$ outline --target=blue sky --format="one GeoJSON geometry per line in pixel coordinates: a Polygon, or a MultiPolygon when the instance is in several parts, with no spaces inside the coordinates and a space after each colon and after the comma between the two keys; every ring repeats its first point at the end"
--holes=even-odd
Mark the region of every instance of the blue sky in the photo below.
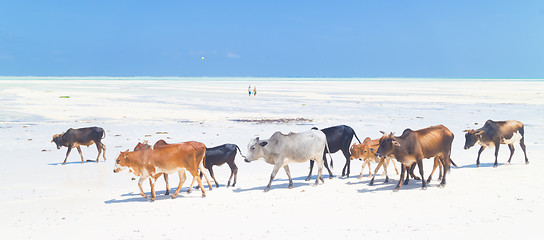
{"type": "Polygon", "coordinates": [[[0,9],[0,76],[242,76],[265,77],[415,77],[434,78],[544,78],[544,1],[419,1],[415,0],[407,1],[281,1],[134,1],[28,1],[5,1],[0,9]]]}

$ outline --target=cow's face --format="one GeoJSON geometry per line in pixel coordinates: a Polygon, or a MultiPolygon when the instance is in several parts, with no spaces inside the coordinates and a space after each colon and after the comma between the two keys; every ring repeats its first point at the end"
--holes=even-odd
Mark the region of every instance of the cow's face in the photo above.
{"type": "Polygon", "coordinates": [[[399,147],[400,145],[396,140],[392,133],[388,134],[389,135],[384,134],[384,135],[379,141],[379,146],[376,152],[375,156],[380,157],[384,157],[389,155],[393,152],[395,147],[399,147]]]}
{"type": "Polygon", "coordinates": [[[57,149],[59,149],[63,146],[62,135],[63,134],[56,134],[52,136],[54,137],[53,138],[51,142],[55,142],[57,146],[57,149]]]}
{"type": "Polygon", "coordinates": [[[465,137],[465,142],[464,149],[466,150],[470,148],[475,145],[478,141],[479,140],[479,136],[484,132],[482,131],[476,132],[476,131],[472,129],[471,130],[467,130],[463,131],[466,132],[465,137]]]}
{"type": "Polygon", "coordinates": [[[124,152],[120,152],[120,153],[116,160],[115,166],[113,172],[116,173],[128,168],[129,157],[128,154],[129,150],[128,149],[124,152]]]}
{"type": "Polygon", "coordinates": [[[258,159],[264,156],[263,149],[268,143],[267,141],[261,141],[258,137],[256,138],[251,140],[248,145],[248,152],[244,160],[244,161],[249,163],[250,162],[258,159]]]}
{"type": "Polygon", "coordinates": [[[360,154],[360,149],[359,145],[358,145],[355,143],[351,146],[350,151],[350,160],[351,160],[355,159],[360,158],[361,152],[360,154]]]}

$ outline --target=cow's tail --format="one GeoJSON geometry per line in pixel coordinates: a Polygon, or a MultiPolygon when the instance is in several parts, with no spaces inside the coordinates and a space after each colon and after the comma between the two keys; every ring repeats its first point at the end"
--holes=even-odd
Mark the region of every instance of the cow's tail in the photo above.
{"type": "Polygon", "coordinates": [[[354,137],[356,138],[359,143],[360,145],[361,143],[361,142],[357,136],[354,130],[352,129],[354,137]]]}
{"type": "MultiPolygon", "coordinates": [[[[333,162],[329,147],[327,140],[325,140],[325,145],[327,152],[328,153],[331,160],[330,161],[330,165],[332,169],[333,167],[333,162]]],[[[325,160],[326,162],[326,159],[325,160]]]]}
{"type": "Polygon", "coordinates": [[[103,131],[103,135],[102,138],[103,140],[106,136],[106,131],[103,131]]]}
{"type": "Polygon", "coordinates": [[[457,168],[458,168],[458,167],[454,161],[450,158],[451,165],[452,165],[457,168]]]}
{"type": "Polygon", "coordinates": [[[240,154],[243,158],[246,158],[242,153],[239,147],[235,144],[234,145],[238,150],[240,154]]]}

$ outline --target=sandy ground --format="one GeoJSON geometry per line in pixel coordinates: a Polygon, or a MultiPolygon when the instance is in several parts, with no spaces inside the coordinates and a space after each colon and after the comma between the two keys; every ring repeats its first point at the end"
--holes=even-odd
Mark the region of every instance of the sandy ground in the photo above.
{"type": "MultiPolygon", "coordinates": [[[[544,215],[544,189],[538,184],[544,165],[542,157],[544,132],[544,81],[461,80],[321,81],[269,79],[232,81],[223,79],[180,81],[160,79],[147,80],[91,79],[67,79],[0,79],[0,133],[4,140],[1,145],[0,194],[0,239],[241,239],[315,239],[320,238],[349,239],[360,238],[383,239],[491,238],[506,239],[521,238],[540,239],[539,225],[544,215]],[[290,165],[295,187],[287,190],[287,176],[281,169],[269,192],[263,193],[273,167],[262,161],[245,163],[240,155],[235,159],[240,170],[236,187],[225,188],[231,170],[226,165],[213,168],[221,187],[207,192],[207,198],[201,198],[200,192],[185,193],[189,183],[185,183],[181,196],[173,200],[164,195],[164,180],[157,180],[159,198],[153,202],[143,199],[131,173],[112,173],[118,152],[134,147],[138,141],[164,139],[168,142],[200,141],[211,147],[225,143],[236,143],[245,154],[250,139],[255,137],[268,138],[275,132],[305,131],[313,127],[323,128],[340,124],[352,126],[361,140],[367,137],[378,138],[380,130],[400,133],[406,128],[417,129],[444,123],[455,135],[452,157],[459,166],[450,172],[446,188],[439,188],[436,180],[423,192],[420,181],[413,181],[398,192],[392,192],[399,177],[389,166],[391,181],[385,185],[383,176],[378,176],[375,186],[368,186],[367,169],[362,180],[357,179],[362,163],[352,160],[350,178],[338,178],[345,162],[340,152],[333,155],[335,177],[317,186],[303,180],[308,173],[308,163],[290,165]],[[505,165],[509,152],[506,146],[501,146],[498,168],[493,168],[493,151],[483,151],[481,168],[474,167],[478,147],[463,151],[464,129],[480,127],[487,119],[499,120],[514,119],[525,122],[526,142],[530,164],[524,165],[522,152],[518,144],[511,165],[505,165]],[[50,137],[67,129],[98,125],[106,129],[107,161],[81,163],[77,151],[73,151],[66,165],[60,165],[67,149],[57,150],[50,137]],[[259,119],[291,119],[302,118],[297,121],[257,123],[259,119]],[[258,96],[247,96],[248,84],[257,84],[258,96]]],[[[97,153],[95,145],[82,149],[86,159],[95,159],[97,153]]],[[[178,176],[170,176],[171,193],[176,187],[178,176]]],[[[425,174],[429,175],[433,160],[425,160],[425,174]]],[[[151,191],[146,183],[144,191],[151,191]]]]}

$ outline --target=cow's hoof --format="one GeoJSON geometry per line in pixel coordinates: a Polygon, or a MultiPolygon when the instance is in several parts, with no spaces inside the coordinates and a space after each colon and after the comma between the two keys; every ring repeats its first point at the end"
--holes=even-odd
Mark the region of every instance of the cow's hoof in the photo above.
{"type": "Polygon", "coordinates": [[[385,183],[389,183],[389,180],[387,179],[383,182],[385,183]]]}
{"type": "Polygon", "coordinates": [[[206,195],[202,195],[202,198],[206,198],[206,195]]]}
{"type": "Polygon", "coordinates": [[[267,192],[271,189],[268,187],[264,189],[264,192],[267,192]]]}
{"type": "Polygon", "coordinates": [[[506,162],[505,164],[506,166],[510,165],[510,162],[506,162]]]}
{"type": "Polygon", "coordinates": [[[293,184],[290,184],[288,187],[288,189],[292,189],[293,188],[293,184]]]}
{"type": "Polygon", "coordinates": [[[428,184],[430,184],[431,180],[432,179],[429,179],[425,182],[428,184]]]}
{"type": "Polygon", "coordinates": [[[395,188],[394,190],[393,188],[393,192],[398,192],[400,188],[395,188]]]}
{"type": "Polygon", "coordinates": [[[190,188],[188,191],[187,189],[187,194],[193,193],[192,192],[192,190],[190,188]]]}
{"type": "Polygon", "coordinates": [[[416,176],[413,178],[416,180],[421,180],[421,178],[416,176]]]}
{"type": "Polygon", "coordinates": [[[480,167],[480,166],[479,162],[477,165],[476,163],[476,167],[480,167]]]}
{"type": "Polygon", "coordinates": [[[165,195],[169,195],[169,194],[168,190],[165,194],[165,195]]]}
{"type": "Polygon", "coordinates": [[[526,161],[525,163],[526,165],[529,164],[529,161],[526,161]]]}
{"type": "MultiPolygon", "coordinates": [[[[212,189],[212,187],[209,187],[209,191],[213,190],[212,189]]],[[[219,187],[218,185],[217,188],[219,187]]]]}
{"type": "Polygon", "coordinates": [[[493,168],[497,168],[498,166],[498,164],[494,164],[493,167],[493,168]]]}
{"type": "Polygon", "coordinates": [[[369,186],[373,186],[374,184],[374,182],[372,180],[369,184],[369,186]]]}
{"type": "Polygon", "coordinates": [[[329,175],[329,179],[333,179],[334,177],[334,175],[329,175]]]}
{"type": "Polygon", "coordinates": [[[425,186],[420,188],[422,189],[420,190],[427,190],[427,187],[425,186]]]}
{"type": "Polygon", "coordinates": [[[307,181],[311,180],[311,176],[309,176],[304,180],[307,181]]]}
{"type": "Polygon", "coordinates": [[[439,185],[440,188],[443,188],[447,185],[444,183],[439,185]]]}

